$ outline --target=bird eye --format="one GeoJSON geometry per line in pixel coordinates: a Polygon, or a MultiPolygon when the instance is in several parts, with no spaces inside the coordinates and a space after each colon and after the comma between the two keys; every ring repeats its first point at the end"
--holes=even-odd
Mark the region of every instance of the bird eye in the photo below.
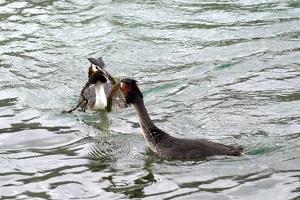
{"type": "Polygon", "coordinates": [[[99,66],[95,66],[98,71],[102,71],[100,67],[99,66]]]}

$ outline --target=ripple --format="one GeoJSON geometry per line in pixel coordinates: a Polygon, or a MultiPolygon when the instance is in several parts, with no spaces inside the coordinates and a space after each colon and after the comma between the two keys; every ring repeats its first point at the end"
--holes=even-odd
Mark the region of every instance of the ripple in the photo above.
{"type": "Polygon", "coordinates": [[[89,2],[80,0],[64,1],[28,1],[16,2],[0,0],[0,17],[1,21],[0,50],[0,142],[1,182],[0,192],[2,198],[21,199],[100,199],[125,199],[132,198],[155,199],[184,199],[188,198],[203,199],[275,199],[297,199],[299,195],[299,73],[299,3],[295,1],[205,1],[201,2],[181,0],[143,2],[137,1],[117,1],[89,2]],[[132,77],[138,80],[145,97],[145,103],[151,117],[159,127],[174,136],[188,138],[204,138],[218,142],[243,146],[249,152],[242,157],[234,158],[215,157],[199,161],[164,161],[147,149],[133,107],[106,114],[99,112],[61,114],[61,110],[77,105],[79,91],[86,81],[89,64],[85,57],[103,56],[111,74],[122,77],[132,77]]]}

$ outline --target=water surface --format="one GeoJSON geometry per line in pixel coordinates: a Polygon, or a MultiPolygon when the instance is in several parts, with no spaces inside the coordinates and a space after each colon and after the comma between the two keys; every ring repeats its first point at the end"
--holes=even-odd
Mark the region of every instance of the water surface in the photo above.
{"type": "Polygon", "coordinates": [[[127,199],[131,198],[162,199],[300,199],[300,143],[298,138],[300,134],[300,2],[291,0],[281,1],[248,0],[244,1],[186,1],[182,0],[166,1],[91,1],[74,0],[66,1],[8,1],[0,0],[0,186],[0,199],[127,199]],[[146,107],[157,126],[176,137],[189,138],[202,138],[233,145],[242,145],[248,153],[241,157],[217,157],[193,161],[167,161],[159,158],[146,148],[133,107],[117,110],[108,114],[104,112],[77,112],[62,115],[61,111],[76,105],[80,91],[87,79],[88,62],[86,58],[102,56],[110,73],[117,77],[132,77],[137,80],[144,95],[146,107]]]}

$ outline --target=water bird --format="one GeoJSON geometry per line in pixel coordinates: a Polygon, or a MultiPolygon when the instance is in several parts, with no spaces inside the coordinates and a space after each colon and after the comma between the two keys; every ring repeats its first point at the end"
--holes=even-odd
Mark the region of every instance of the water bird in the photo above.
{"type": "Polygon", "coordinates": [[[203,139],[189,139],[177,138],[172,136],[155,126],[153,122],[149,116],[144,104],[143,95],[138,86],[136,81],[132,79],[123,79],[121,82],[121,90],[123,91],[127,104],[133,104],[135,109],[143,135],[148,147],[153,151],[163,158],[168,159],[192,159],[203,158],[216,155],[220,155],[237,156],[241,155],[245,150],[241,147],[235,147],[222,144],[210,141],[203,139]]]}
{"type": "MultiPolygon", "coordinates": [[[[107,73],[105,69],[106,66],[101,57],[97,58],[88,58],[89,62],[91,63],[89,68],[88,75],[89,79],[93,74],[93,78],[94,79],[90,80],[91,87],[90,85],[85,91],[83,95],[88,101],[86,105],[86,109],[95,110],[104,109],[107,105],[107,96],[113,85],[111,81],[109,79],[107,73]]],[[[120,90],[119,90],[114,93],[112,103],[112,107],[113,109],[118,108],[123,108],[127,107],[127,105],[122,93],[120,90]]],[[[82,109],[85,105],[85,103],[82,103],[80,106],[82,109]]],[[[80,100],[81,101],[82,100],[82,96],[80,100]]]]}

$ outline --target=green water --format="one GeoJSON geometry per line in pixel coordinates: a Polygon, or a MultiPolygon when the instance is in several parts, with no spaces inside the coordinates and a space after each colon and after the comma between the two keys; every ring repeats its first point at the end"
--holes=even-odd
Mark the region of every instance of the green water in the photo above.
{"type": "Polygon", "coordinates": [[[295,0],[197,1],[85,1],[81,0],[59,1],[10,1],[0,0],[0,187],[0,199],[223,199],[300,199],[300,143],[298,139],[300,132],[300,2],[295,0]],[[75,112],[71,114],[61,114],[62,110],[69,109],[77,104],[79,94],[87,79],[88,57],[103,57],[109,72],[116,77],[130,77],[136,79],[144,95],[145,103],[149,113],[157,126],[174,136],[186,138],[203,138],[222,143],[242,146],[248,151],[245,156],[232,158],[216,157],[198,161],[167,161],[159,158],[147,148],[141,133],[133,107],[116,110],[108,114],[104,112],[75,112]]]}

